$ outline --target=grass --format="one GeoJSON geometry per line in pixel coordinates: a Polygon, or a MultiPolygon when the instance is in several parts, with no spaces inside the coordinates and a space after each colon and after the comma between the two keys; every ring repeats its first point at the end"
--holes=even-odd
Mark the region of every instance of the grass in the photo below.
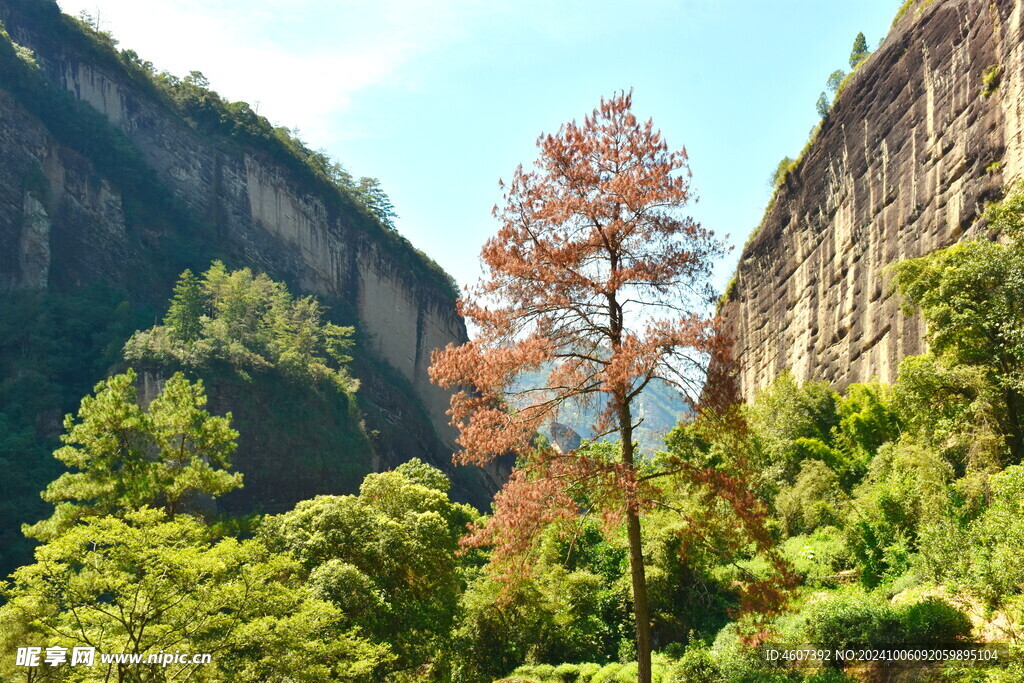
{"type": "Polygon", "coordinates": [[[1003,70],[1002,65],[994,64],[986,68],[982,75],[982,86],[981,97],[988,97],[995,93],[1000,84],[1003,70]]]}

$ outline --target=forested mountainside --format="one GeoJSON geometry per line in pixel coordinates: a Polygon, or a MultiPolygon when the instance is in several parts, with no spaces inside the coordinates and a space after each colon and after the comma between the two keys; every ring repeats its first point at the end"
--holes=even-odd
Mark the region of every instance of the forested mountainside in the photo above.
{"type": "Polygon", "coordinates": [[[6,482],[3,539],[18,535],[17,527],[39,513],[38,484],[49,479],[62,418],[92,386],[121,363],[120,349],[134,330],[149,327],[163,315],[175,281],[186,268],[202,274],[216,258],[233,268],[248,267],[287,283],[297,295],[317,294],[331,320],[356,327],[353,372],[361,380],[358,407],[288,393],[261,380],[210,382],[211,404],[221,413],[232,409],[247,428],[235,460],[242,471],[263,471],[222,503],[228,510],[283,509],[318,493],[353,491],[363,474],[419,457],[453,476],[455,496],[483,507],[500,484],[498,474],[452,467],[453,434],[446,415],[447,394],[430,384],[425,372],[431,349],[466,339],[451,278],[391,227],[388,200],[374,179],[354,179],[345,169],[256,114],[244,103],[225,102],[195,73],[183,79],[159,73],[134,53],[117,51],[113,38],[61,13],[51,0],[2,0],[0,8],[0,159],[0,282],[0,418],[4,426],[0,455],[16,474],[6,482]]]}
{"type": "Polygon", "coordinates": [[[906,2],[883,43],[845,78],[831,107],[796,160],[785,159],[776,177],[777,190],[760,226],[745,247],[722,309],[731,335],[743,395],[748,399],[786,368],[799,379],[823,379],[840,385],[872,379],[894,381],[899,360],[921,351],[924,328],[919,317],[902,317],[886,266],[901,259],[919,256],[978,232],[977,222],[986,203],[999,198],[1003,187],[1024,172],[1024,12],[1018,0],[947,0],[940,2],[906,2]]]}
{"type": "Polygon", "coordinates": [[[907,0],[874,54],[862,32],[853,39],[849,73],[834,72],[817,104],[822,119],[801,157],[778,164],[775,196],[721,303],[730,340],[707,308],[713,264],[725,251],[715,234],[687,217],[693,196],[686,153],[633,113],[631,90],[602,99],[591,113],[539,138],[537,164],[516,170],[495,215],[502,226],[481,252],[489,271],[458,307],[477,334],[469,341],[448,278],[392,230],[389,203],[376,180],[359,179],[239,103],[224,102],[197,71],[183,78],[160,72],[83,19],[62,16],[52,1],[0,2],[0,245],[0,368],[0,572],[0,639],[0,679],[7,681],[351,681],[355,683],[839,683],[916,680],[1005,683],[1024,680],[1024,186],[1020,177],[1020,1],[907,0]],[[637,426],[672,419],[674,398],[645,403],[642,392],[657,381],[703,390],[666,436],[637,426]],[[459,461],[490,464],[489,470],[452,468],[446,403],[459,426],[459,461]],[[595,422],[613,439],[582,443],[570,424],[595,422]]]}

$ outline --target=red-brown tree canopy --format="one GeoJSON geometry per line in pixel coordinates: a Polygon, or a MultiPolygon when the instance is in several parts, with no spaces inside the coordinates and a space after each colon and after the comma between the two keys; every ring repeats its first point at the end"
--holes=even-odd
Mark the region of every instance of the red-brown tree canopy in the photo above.
{"type": "Polygon", "coordinates": [[[707,310],[710,292],[706,284],[714,258],[725,251],[711,233],[680,212],[693,197],[685,148],[672,152],[651,121],[639,122],[631,111],[631,93],[622,93],[602,103],[582,124],[570,123],[537,141],[540,153],[531,172],[519,167],[505,191],[505,207],[493,209],[503,225],[482,249],[486,277],[460,301],[460,310],[477,332],[472,342],[435,353],[430,374],[436,383],[457,390],[450,406],[454,424],[460,428],[461,461],[482,463],[507,452],[526,452],[536,431],[566,403],[602,396],[605,409],[594,431],[599,435],[620,430],[617,414],[654,378],[664,379],[695,395],[701,381],[699,373],[715,339],[707,310]],[[545,387],[515,390],[514,380],[521,372],[550,368],[545,387]]]}

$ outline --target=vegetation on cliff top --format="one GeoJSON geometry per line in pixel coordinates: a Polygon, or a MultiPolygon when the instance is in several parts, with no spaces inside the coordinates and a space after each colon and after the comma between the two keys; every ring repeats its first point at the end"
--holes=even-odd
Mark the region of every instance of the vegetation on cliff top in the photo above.
{"type": "Polygon", "coordinates": [[[183,274],[162,325],[131,334],[157,316],[150,308],[131,306],[122,292],[96,285],[76,294],[28,293],[0,304],[0,377],[0,461],[15,474],[0,481],[0,570],[7,571],[29,560],[32,544],[19,537],[18,526],[45,516],[39,490],[58,473],[45,454],[55,448],[60,416],[76,408],[79,397],[100,378],[126,363],[138,370],[138,383],[156,383],[182,370],[191,380],[203,380],[215,410],[234,410],[235,423],[243,429],[236,464],[247,476],[247,487],[224,495],[221,507],[239,514],[255,510],[279,511],[312,494],[355,491],[370,467],[373,450],[361,418],[355,382],[347,370],[351,330],[323,320],[323,309],[312,297],[294,299],[281,284],[245,269],[230,272],[217,262],[200,277],[183,274]]]}
{"type": "MultiPolygon", "coordinates": [[[[157,70],[131,50],[118,51],[112,34],[98,30],[87,15],[76,19],[63,14],[52,0],[30,0],[24,3],[8,4],[8,11],[34,27],[36,37],[58,54],[76,50],[111,70],[112,75],[130,81],[156,103],[202,134],[246,152],[255,151],[288,170],[302,191],[315,195],[344,216],[344,222],[366,233],[395,259],[400,267],[434,282],[453,298],[458,296],[458,287],[444,270],[394,229],[395,211],[377,178],[355,178],[321,151],[312,150],[287,128],[273,126],[266,117],[256,114],[246,102],[228,102],[210,89],[208,81],[196,70],[182,78],[157,70]]],[[[144,202],[173,201],[127,138],[99,114],[47,80],[43,69],[29,67],[23,59],[11,60],[25,50],[17,47],[5,32],[0,39],[0,74],[22,103],[49,126],[62,143],[80,151],[130,195],[135,194],[144,202]]]]}
{"type": "Polygon", "coordinates": [[[838,101],[843,90],[857,71],[867,60],[871,53],[863,33],[858,33],[851,50],[850,61],[851,71],[847,73],[841,69],[834,70],[829,76],[826,83],[826,90],[821,92],[815,106],[816,111],[821,119],[810,131],[807,142],[795,159],[787,156],[781,160],[769,178],[769,182],[772,192],[759,224],[750,234],[747,239],[747,245],[753,240],[769,217],[779,195],[792,177],[799,171],[807,154],[818,137],[838,101]]]}

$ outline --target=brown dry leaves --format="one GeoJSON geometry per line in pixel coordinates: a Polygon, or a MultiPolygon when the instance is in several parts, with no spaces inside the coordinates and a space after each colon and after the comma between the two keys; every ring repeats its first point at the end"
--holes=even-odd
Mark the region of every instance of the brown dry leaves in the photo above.
{"type": "Polygon", "coordinates": [[[720,342],[706,310],[711,296],[707,283],[714,259],[725,251],[713,234],[679,212],[693,197],[685,149],[671,151],[650,120],[641,123],[631,112],[631,93],[622,93],[601,103],[581,124],[574,122],[538,139],[539,157],[532,170],[517,169],[504,194],[505,206],[493,210],[502,226],[481,250],[487,276],[459,302],[460,311],[477,332],[474,341],[433,352],[431,380],[454,391],[449,412],[460,431],[458,462],[483,464],[509,452],[521,456],[520,466],[496,500],[496,515],[470,539],[495,545],[499,553],[511,556],[527,551],[532,538],[545,525],[580,513],[567,485],[585,488],[614,516],[617,510],[644,508],[645,496],[630,454],[623,463],[611,463],[579,454],[535,450],[534,435],[566,403],[601,397],[606,408],[593,428],[599,436],[632,429],[631,403],[650,380],[663,379],[696,396],[708,358],[720,342]],[[545,369],[543,387],[523,387],[514,383],[519,374],[545,369]]]}

